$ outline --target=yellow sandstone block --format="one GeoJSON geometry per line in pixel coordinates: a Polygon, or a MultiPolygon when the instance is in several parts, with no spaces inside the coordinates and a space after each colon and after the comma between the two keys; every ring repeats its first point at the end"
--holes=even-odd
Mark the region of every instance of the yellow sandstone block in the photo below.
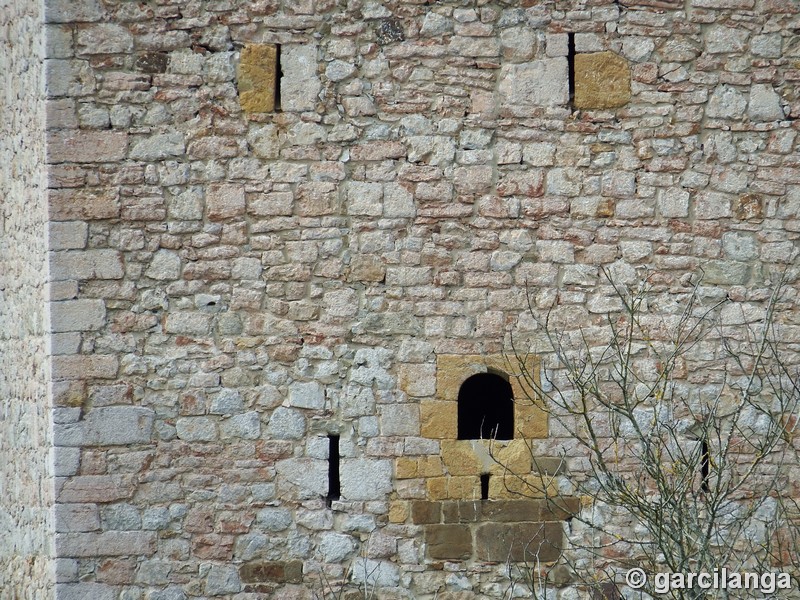
{"type": "Polygon", "coordinates": [[[506,471],[521,475],[529,474],[532,469],[532,458],[530,450],[525,440],[521,439],[516,439],[506,442],[495,442],[494,444],[488,445],[493,458],[493,462],[490,468],[490,473],[494,475],[502,474],[506,471]]]}
{"type": "Polygon", "coordinates": [[[535,474],[519,475],[508,473],[504,475],[491,476],[489,483],[489,498],[493,500],[504,499],[542,498],[547,495],[552,496],[557,495],[557,490],[553,482],[547,477],[543,478],[535,474]]]}
{"type": "Polygon", "coordinates": [[[409,504],[405,501],[392,501],[390,505],[388,517],[390,522],[395,524],[404,523],[407,519],[409,515],[409,504]]]}
{"type": "Polygon", "coordinates": [[[453,402],[426,401],[420,403],[421,436],[431,439],[456,439],[457,435],[457,403],[453,402]]]}
{"type": "Polygon", "coordinates": [[[441,449],[442,459],[447,470],[450,475],[458,476],[469,475],[477,476],[481,474],[483,466],[472,446],[472,441],[468,440],[446,440],[441,442],[441,449]]]}
{"type": "Polygon", "coordinates": [[[435,477],[443,475],[442,459],[438,456],[422,456],[417,461],[417,477],[435,477]]]}
{"type": "Polygon", "coordinates": [[[600,109],[621,107],[628,103],[631,97],[631,76],[629,64],[624,58],[612,52],[591,53],[575,54],[575,84],[574,107],[579,108],[600,109]]]}
{"type": "Polygon", "coordinates": [[[241,52],[237,75],[240,104],[245,113],[260,113],[273,112],[275,108],[275,97],[277,70],[277,47],[273,44],[252,44],[244,47],[241,52]]]}
{"type": "Polygon", "coordinates": [[[449,478],[448,485],[448,496],[450,499],[469,500],[475,500],[481,498],[480,476],[454,476],[449,478]]]}
{"type": "Polygon", "coordinates": [[[430,478],[425,481],[427,494],[428,499],[433,501],[440,500],[444,500],[448,498],[447,481],[447,477],[437,477],[435,478],[430,478]]]}
{"type": "Polygon", "coordinates": [[[397,479],[409,479],[417,477],[417,460],[412,458],[404,457],[396,458],[395,473],[397,479]]]}

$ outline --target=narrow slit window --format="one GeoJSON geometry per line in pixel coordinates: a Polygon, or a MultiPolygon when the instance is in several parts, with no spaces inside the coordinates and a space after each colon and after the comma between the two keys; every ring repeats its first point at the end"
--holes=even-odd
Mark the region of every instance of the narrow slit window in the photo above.
{"type": "Polygon", "coordinates": [[[481,500],[487,500],[489,497],[489,490],[490,474],[486,473],[480,476],[481,496],[481,500]]]}
{"type": "Polygon", "coordinates": [[[704,438],[701,442],[700,468],[701,482],[701,490],[707,494],[710,490],[709,480],[710,470],[710,460],[709,447],[707,442],[704,438]]]}
{"type": "Polygon", "coordinates": [[[469,377],[461,386],[458,397],[458,439],[486,439],[509,440],[513,438],[514,426],[514,415],[513,392],[510,383],[501,376],[494,373],[481,373],[469,377]]]}
{"type": "Polygon", "coordinates": [[[281,112],[281,82],[283,74],[281,60],[281,45],[276,43],[275,75],[274,104],[274,112],[281,112]]]}
{"type": "Polygon", "coordinates": [[[575,44],[575,33],[570,31],[567,35],[568,39],[567,57],[568,61],[568,82],[569,104],[570,108],[574,110],[575,90],[575,57],[576,53],[575,44]]]}
{"type": "Polygon", "coordinates": [[[329,444],[328,473],[328,493],[326,499],[329,507],[333,501],[340,499],[341,495],[340,472],[340,453],[339,446],[340,436],[332,434],[328,436],[329,444]]]}

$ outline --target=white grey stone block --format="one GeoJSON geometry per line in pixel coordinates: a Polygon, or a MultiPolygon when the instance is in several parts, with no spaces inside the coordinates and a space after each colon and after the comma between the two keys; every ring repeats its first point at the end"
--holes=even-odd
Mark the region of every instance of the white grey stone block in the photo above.
{"type": "Polygon", "coordinates": [[[254,410],[246,413],[235,415],[223,421],[220,425],[220,434],[222,439],[232,438],[251,439],[259,439],[261,431],[260,414],[254,410]]]}
{"type": "Polygon", "coordinates": [[[566,57],[555,57],[519,64],[502,66],[499,75],[499,90],[501,101],[505,104],[536,106],[554,106],[567,104],[569,100],[568,77],[568,66],[566,57]]]}
{"type": "Polygon", "coordinates": [[[751,120],[760,122],[769,121],[782,120],[785,116],[781,103],[781,99],[770,84],[754,84],[751,88],[748,109],[748,115],[751,120]]]}
{"type": "Polygon", "coordinates": [[[185,152],[185,141],[182,133],[178,132],[171,132],[173,133],[151,135],[137,142],[130,151],[130,158],[135,160],[152,161],[161,160],[176,156],[182,156],[185,152]]]}
{"type": "Polygon", "coordinates": [[[355,458],[357,459],[343,459],[340,466],[341,490],[343,498],[347,500],[376,500],[383,499],[392,489],[392,470],[391,461],[380,459],[355,458]]]}
{"type": "Polygon", "coordinates": [[[105,584],[95,583],[67,583],[56,586],[55,600],[117,600],[117,588],[105,584]]]}
{"type": "Polygon", "coordinates": [[[241,589],[241,584],[237,568],[233,566],[223,565],[212,565],[207,576],[205,588],[205,594],[215,596],[234,593],[238,593],[241,589]]]}
{"type": "Polygon", "coordinates": [[[149,442],[152,434],[154,418],[154,412],[147,408],[131,406],[111,406],[96,408],[88,412],[84,419],[75,423],[61,424],[54,425],[54,440],[56,445],[63,446],[92,446],[125,445],[149,442]]]}
{"type": "Polygon", "coordinates": [[[306,458],[293,458],[279,461],[276,464],[277,473],[281,479],[294,485],[304,492],[303,496],[308,497],[326,495],[328,491],[328,461],[306,458]]]}
{"type": "Polygon", "coordinates": [[[312,409],[321,409],[325,407],[325,393],[323,388],[318,382],[297,382],[289,385],[289,405],[294,407],[312,409]]]}
{"type": "Polygon", "coordinates": [[[100,329],[105,325],[106,319],[105,303],[98,299],[79,299],[50,303],[51,319],[51,331],[55,333],[62,332],[91,331],[100,329]]]}
{"type": "Polygon", "coordinates": [[[51,251],[80,249],[85,247],[88,236],[88,223],[81,221],[67,221],[63,222],[50,222],[49,227],[49,248],[51,251]]]}
{"type": "Polygon", "coordinates": [[[315,45],[282,45],[281,50],[281,59],[282,71],[292,75],[281,78],[281,110],[286,111],[310,111],[315,109],[321,87],[318,71],[317,49],[315,45]]]}
{"type": "Polygon", "coordinates": [[[285,407],[278,407],[273,412],[267,426],[267,432],[269,436],[278,439],[301,439],[305,433],[306,425],[305,418],[301,412],[297,410],[285,407]]]}
{"type": "Polygon", "coordinates": [[[215,422],[211,419],[206,417],[185,417],[179,418],[176,422],[176,431],[179,438],[186,441],[212,441],[218,438],[217,431],[215,422]]]}

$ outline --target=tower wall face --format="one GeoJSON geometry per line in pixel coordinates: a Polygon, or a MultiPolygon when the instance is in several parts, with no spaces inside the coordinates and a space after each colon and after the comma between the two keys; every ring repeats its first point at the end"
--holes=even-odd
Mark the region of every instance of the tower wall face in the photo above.
{"type": "Polygon", "coordinates": [[[53,525],[51,515],[53,501],[51,413],[48,390],[49,370],[46,329],[47,219],[45,160],[45,127],[42,9],[39,3],[22,1],[4,4],[0,11],[0,161],[0,458],[0,599],[51,599],[54,588],[53,565],[53,525]]]}
{"type": "MultiPolygon", "coordinates": [[[[325,0],[128,3],[97,0],[48,0],[46,10],[51,297],[59,587],[68,598],[309,598],[324,580],[371,578],[387,597],[501,597],[505,588],[497,539],[541,525],[548,538],[561,538],[561,523],[541,506],[506,504],[494,520],[467,514],[476,499],[513,500],[513,492],[499,482],[479,442],[456,439],[459,384],[475,373],[505,371],[512,336],[546,361],[547,350],[528,311],[554,308],[571,330],[598,325],[621,307],[607,278],[624,287],[649,278],[665,314],[704,272],[700,293],[708,301],[729,297],[745,309],[759,306],[796,251],[800,192],[797,140],[800,17],[793,1],[701,0],[626,8],[617,3],[497,3],[341,2],[325,0]],[[330,439],[338,440],[338,478],[331,478],[330,439]]],[[[568,441],[536,406],[516,407],[507,458],[532,477],[540,476],[523,451],[531,445],[546,465],[568,441]]],[[[688,369],[677,376],[690,388],[718,382],[713,371],[688,369]]]]}

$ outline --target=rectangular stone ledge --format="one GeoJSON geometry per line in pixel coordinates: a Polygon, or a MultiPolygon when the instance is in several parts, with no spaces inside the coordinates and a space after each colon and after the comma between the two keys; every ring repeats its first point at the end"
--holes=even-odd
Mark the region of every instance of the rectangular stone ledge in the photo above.
{"type": "Polygon", "coordinates": [[[420,500],[412,502],[410,513],[412,524],[419,525],[488,522],[550,522],[567,520],[579,512],[581,508],[580,497],[558,497],[549,499],[432,501],[420,500]]]}
{"type": "Polygon", "coordinates": [[[286,562],[278,561],[253,561],[245,563],[239,568],[239,575],[242,583],[247,584],[270,583],[270,582],[283,583],[302,583],[302,571],[303,565],[302,561],[295,560],[286,562]]]}
{"type": "Polygon", "coordinates": [[[118,596],[118,588],[104,584],[96,583],[60,583],[57,588],[56,595],[56,600],[85,600],[89,599],[96,600],[116,600],[118,596]]]}
{"type": "Polygon", "coordinates": [[[559,523],[531,522],[509,524],[503,523],[486,523],[476,528],[475,535],[475,555],[478,560],[489,562],[531,562],[535,561],[548,562],[554,562],[558,560],[563,548],[563,526],[559,523]]]}
{"type": "Polygon", "coordinates": [[[136,488],[134,481],[132,476],[90,475],[85,475],[56,480],[56,498],[58,503],[107,503],[119,500],[131,498],[136,488]]]}
{"type": "Polygon", "coordinates": [[[92,378],[107,379],[112,379],[116,377],[118,369],[118,358],[114,355],[61,355],[52,357],[52,375],[54,380],[79,380],[92,378]]]}
{"type": "Polygon", "coordinates": [[[128,143],[127,133],[108,131],[58,130],[49,133],[47,147],[47,164],[70,163],[107,163],[116,162],[124,159],[127,153],[128,143]]]}
{"type": "Polygon", "coordinates": [[[155,532],[124,531],[110,531],[99,533],[65,533],[56,535],[56,552],[59,557],[81,558],[87,557],[151,555],[155,553],[157,545],[157,536],[155,532]]]}

